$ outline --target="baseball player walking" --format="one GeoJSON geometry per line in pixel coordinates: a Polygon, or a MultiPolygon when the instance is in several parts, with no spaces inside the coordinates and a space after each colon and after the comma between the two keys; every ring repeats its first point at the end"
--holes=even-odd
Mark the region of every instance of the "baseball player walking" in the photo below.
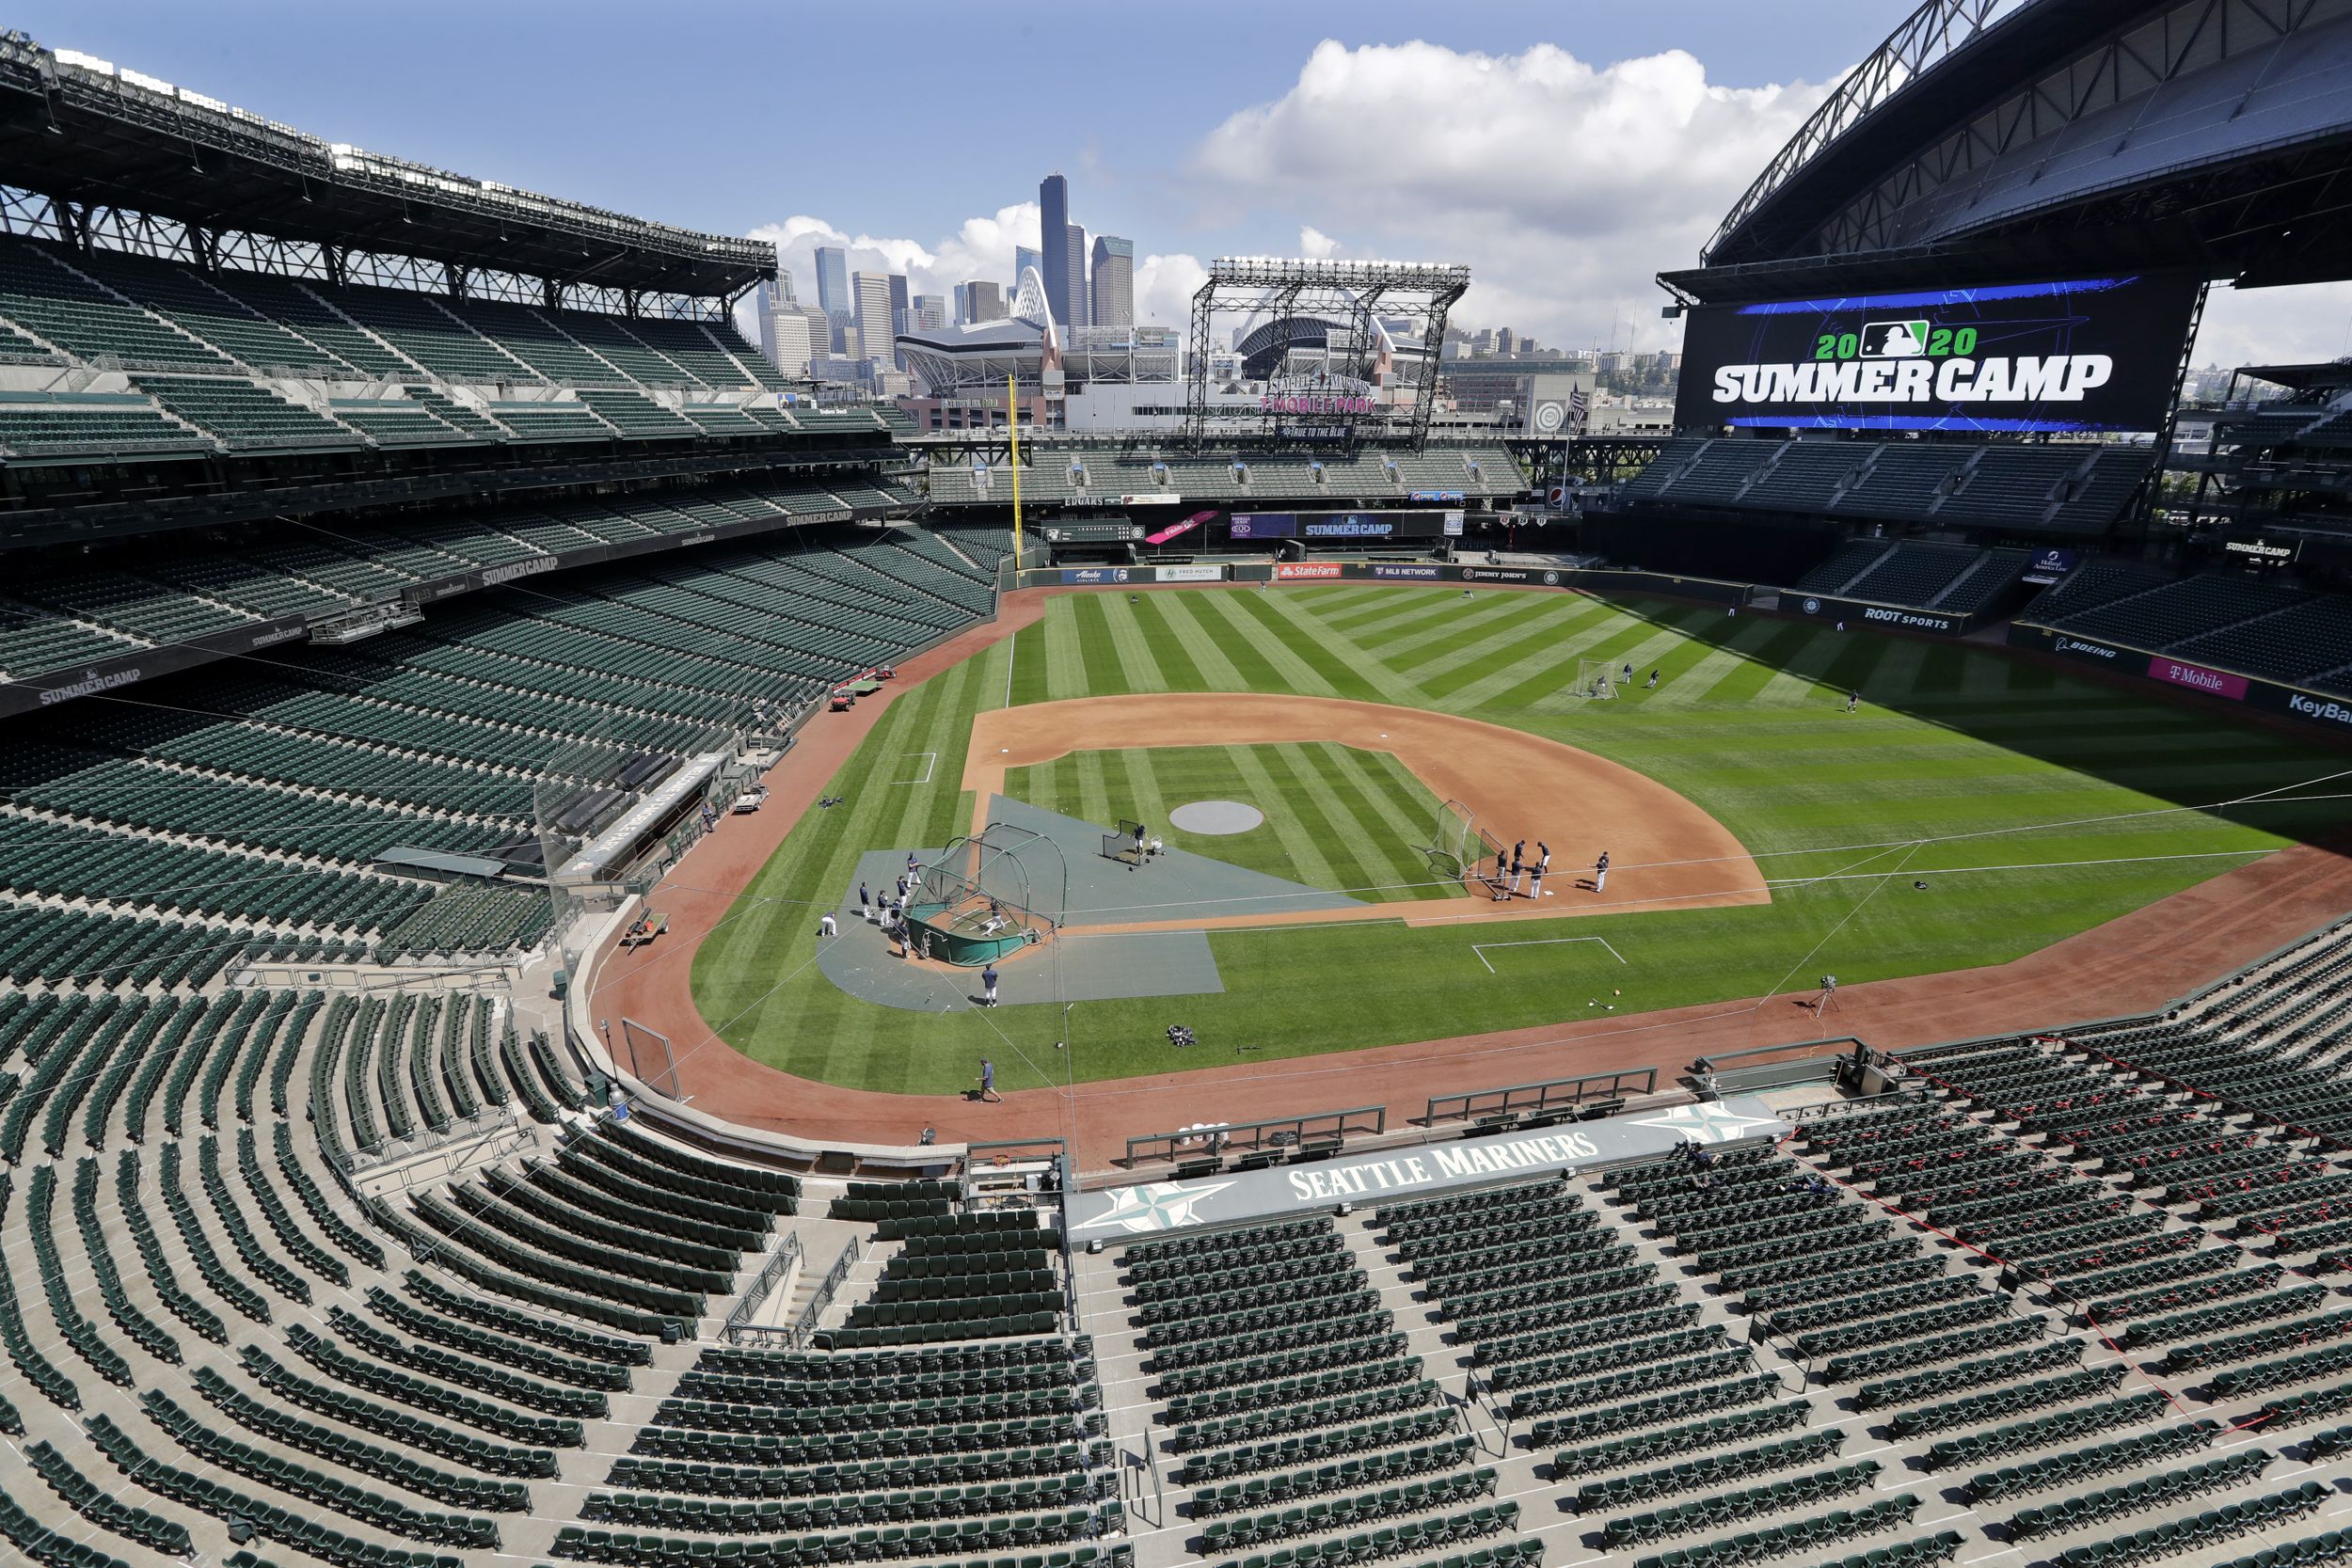
{"type": "Polygon", "coordinates": [[[1607,850],[1603,850],[1596,863],[1595,890],[1597,894],[1605,891],[1606,879],[1610,866],[1610,856],[1607,850]]]}

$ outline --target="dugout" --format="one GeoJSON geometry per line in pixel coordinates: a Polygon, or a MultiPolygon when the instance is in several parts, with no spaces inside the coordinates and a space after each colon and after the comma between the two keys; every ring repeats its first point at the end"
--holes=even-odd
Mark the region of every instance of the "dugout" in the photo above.
{"type": "Polygon", "coordinates": [[[1067,867],[1060,847],[1044,835],[1007,823],[989,823],[979,834],[957,838],[923,873],[905,913],[910,940],[919,956],[963,967],[980,967],[1051,940],[1062,919],[1067,895],[1067,867]]]}

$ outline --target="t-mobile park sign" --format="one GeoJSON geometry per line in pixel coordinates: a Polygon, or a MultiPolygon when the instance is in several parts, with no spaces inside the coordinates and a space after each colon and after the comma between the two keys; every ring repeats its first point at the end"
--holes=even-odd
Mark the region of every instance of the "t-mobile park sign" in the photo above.
{"type": "Polygon", "coordinates": [[[1745,1097],[1614,1117],[1540,1132],[1475,1138],[1279,1168],[1234,1172],[1196,1180],[1152,1182],[1075,1194],[1071,1202],[1073,1238],[1100,1237],[1105,1241],[1305,1212],[1338,1203],[1416,1197],[1452,1188],[1661,1156],[1685,1142],[1722,1143],[1782,1135],[1788,1129],[1761,1101],[1745,1097]]]}

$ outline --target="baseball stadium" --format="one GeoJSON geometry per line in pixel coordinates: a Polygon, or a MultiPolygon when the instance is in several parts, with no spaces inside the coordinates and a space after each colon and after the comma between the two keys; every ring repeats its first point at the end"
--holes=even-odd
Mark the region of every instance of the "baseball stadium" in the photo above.
{"type": "MultiPolygon", "coordinates": [[[[2352,7],[2317,0],[1928,0],[1861,57],[1692,256],[1658,255],[1659,303],[1686,336],[1670,430],[1594,432],[1583,388],[1473,412],[1440,348],[1470,271],[1455,263],[1232,257],[1205,269],[1161,424],[1106,433],[1050,416],[953,429],[783,371],[737,325],[775,248],[365,151],[15,31],[0,45],[0,1560],[64,1568],[792,1568],[895,1561],[919,1568],[2298,1568],[2352,1561],[2352,364],[2248,364],[2212,407],[2185,388],[2207,294],[2352,277],[2352,7]]],[[[1092,374],[1133,391],[1137,348],[1068,333],[1032,269],[999,321],[902,335],[917,369],[1048,410],[1092,374]]]]}

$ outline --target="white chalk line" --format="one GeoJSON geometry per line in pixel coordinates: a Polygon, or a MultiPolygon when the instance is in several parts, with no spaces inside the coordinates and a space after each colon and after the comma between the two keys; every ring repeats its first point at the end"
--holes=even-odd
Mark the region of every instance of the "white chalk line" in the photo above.
{"type": "Polygon", "coordinates": [[[900,755],[908,758],[920,757],[926,760],[926,768],[921,778],[889,782],[895,786],[911,785],[926,785],[931,782],[935,769],[937,753],[933,752],[911,752],[900,755]]]}
{"type": "Polygon", "coordinates": [[[1622,965],[1629,963],[1606,938],[1596,936],[1578,936],[1545,939],[1533,939],[1502,942],[1471,943],[1471,949],[1490,974],[1498,973],[1486,956],[1486,949],[1582,942],[1598,942],[1622,965]]]}

